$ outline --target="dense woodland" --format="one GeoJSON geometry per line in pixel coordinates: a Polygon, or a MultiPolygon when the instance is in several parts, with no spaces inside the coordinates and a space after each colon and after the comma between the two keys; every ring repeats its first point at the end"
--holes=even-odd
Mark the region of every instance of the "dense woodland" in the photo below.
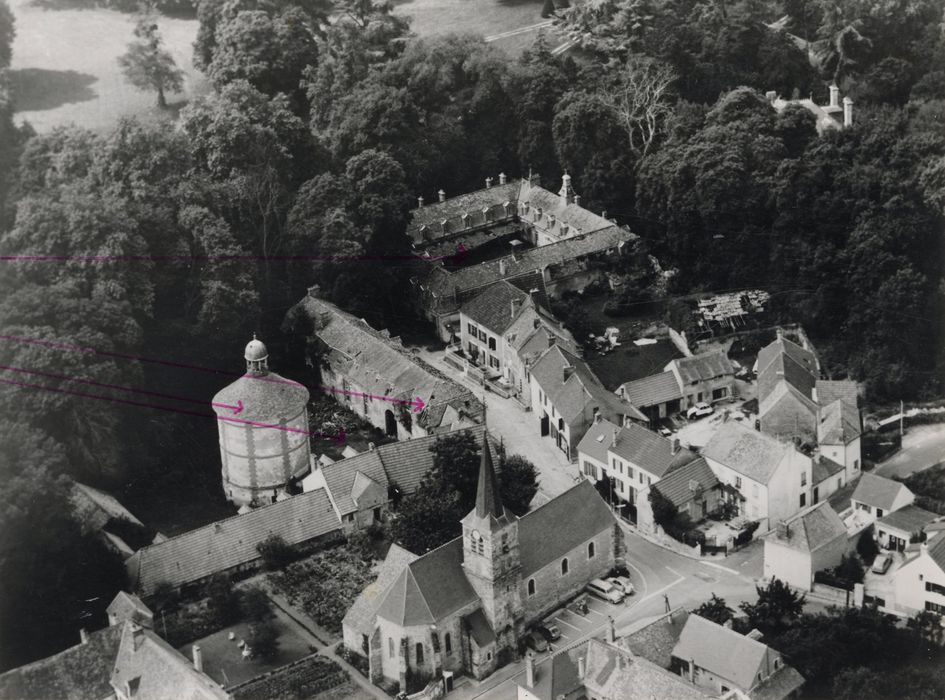
{"type": "MultiPolygon", "coordinates": [[[[608,0],[567,10],[560,26],[582,39],[575,57],[554,57],[543,40],[516,61],[474,36],[415,37],[389,3],[360,0],[201,0],[195,58],[215,89],[160,126],[122,120],[106,135],[67,127],[39,136],[16,124],[6,78],[15,26],[5,0],[0,0],[0,255],[133,256],[137,261],[0,262],[0,359],[6,380],[124,399],[129,396],[87,382],[144,387],[205,401],[241,369],[240,349],[254,330],[276,342],[283,313],[312,283],[345,308],[396,329],[415,323],[401,304],[410,265],[289,260],[293,256],[408,255],[405,224],[416,195],[477,189],[486,175],[540,173],[550,186],[566,168],[588,207],[606,210],[634,230],[672,275],[670,295],[757,285],[771,291],[779,318],[803,323],[822,351],[829,373],[863,380],[873,401],[937,396],[943,374],[945,165],[945,49],[941,4],[930,0],[740,0],[608,0]],[[795,107],[776,115],[763,94],[809,95],[823,105],[831,80],[855,100],[855,127],[818,136],[810,113],[795,107]],[[123,356],[207,366],[208,372],[187,371],[123,356]],[[786,30],[766,26],[787,13],[786,30]],[[97,352],[62,349],[64,343],[97,352]]],[[[214,421],[8,384],[0,388],[0,476],[14,506],[0,513],[0,579],[6,583],[0,609],[0,669],[46,654],[71,642],[80,619],[101,609],[90,592],[81,589],[79,545],[49,551],[64,525],[35,526],[61,511],[65,476],[137,493],[199,484],[218,499],[214,421]]],[[[108,576],[89,584],[104,600],[120,581],[108,576]]]]}

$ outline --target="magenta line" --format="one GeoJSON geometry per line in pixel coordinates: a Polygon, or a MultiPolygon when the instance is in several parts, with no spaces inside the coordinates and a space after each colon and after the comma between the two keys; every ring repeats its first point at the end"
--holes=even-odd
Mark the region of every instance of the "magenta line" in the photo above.
{"type": "Polygon", "coordinates": [[[461,245],[456,253],[437,256],[414,255],[396,256],[347,256],[343,255],[327,256],[281,256],[229,255],[201,256],[122,255],[0,255],[0,262],[227,262],[261,262],[265,261],[286,262],[316,261],[329,262],[366,262],[370,261],[381,262],[403,262],[410,261],[433,262],[459,258],[466,253],[465,247],[461,245]]]}
{"type": "Polygon", "coordinates": [[[332,439],[338,442],[343,442],[347,434],[343,431],[337,435],[332,435],[272,424],[229,417],[216,416],[198,412],[118,398],[101,396],[77,391],[26,383],[8,379],[0,378],[0,383],[16,386],[22,388],[38,389],[63,394],[71,395],[139,407],[160,410],[205,418],[214,418],[221,421],[250,425],[254,427],[279,429],[288,432],[300,433],[311,436],[332,439]]]}
{"type": "MultiPolygon", "coordinates": [[[[327,392],[340,394],[357,397],[366,397],[372,399],[381,400],[396,403],[408,404],[415,407],[416,410],[421,410],[417,404],[418,399],[403,399],[348,390],[333,387],[319,386],[318,388],[327,392]]],[[[421,399],[421,406],[423,404],[421,399]]]]}

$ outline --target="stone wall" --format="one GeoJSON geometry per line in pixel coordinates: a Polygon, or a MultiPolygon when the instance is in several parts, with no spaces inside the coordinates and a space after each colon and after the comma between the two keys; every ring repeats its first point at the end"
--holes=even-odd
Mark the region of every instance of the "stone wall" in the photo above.
{"type": "Polygon", "coordinates": [[[350,678],[340,665],[325,657],[314,654],[245,682],[229,689],[235,700],[267,700],[291,695],[301,697],[309,697],[347,682],[350,678]]]}

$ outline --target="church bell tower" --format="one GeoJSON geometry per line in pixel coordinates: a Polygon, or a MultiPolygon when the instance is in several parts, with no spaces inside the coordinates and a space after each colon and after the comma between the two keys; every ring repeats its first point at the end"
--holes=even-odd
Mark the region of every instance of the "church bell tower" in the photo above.
{"type": "Polygon", "coordinates": [[[478,481],[476,507],[462,520],[463,534],[463,567],[467,577],[482,602],[483,610],[502,646],[511,648],[515,645],[523,623],[523,608],[521,598],[521,568],[517,517],[502,505],[488,442],[484,436],[478,481]]]}

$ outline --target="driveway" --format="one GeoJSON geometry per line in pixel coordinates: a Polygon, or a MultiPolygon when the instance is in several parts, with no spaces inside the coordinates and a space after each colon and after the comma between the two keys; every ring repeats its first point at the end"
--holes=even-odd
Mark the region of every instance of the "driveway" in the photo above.
{"type": "Polygon", "coordinates": [[[443,361],[443,351],[431,352],[423,348],[416,348],[416,354],[458,382],[475,392],[486,405],[486,424],[491,433],[502,440],[509,454],[519,454],[533,462],[538,472],[540,492],[550,499],[573,487],[580,476],[576,464],[571,464],[564,453],[559,450],[549,438],[542,438],[539,433],[538,417],[532,412],[528,412],[513,398],[505,398],[486,390],[443,361]]]}
{"type": "Polygon", "coordinates": [[[874,473],[889,478],[896,476],[904,477],[915,472],[924,470],[941,462],[945,462],[945,424],[934,424],[913,426],[908,429],[903,439],[902,449],[890,458],[879,465],[874,469],[874,473]]]}

